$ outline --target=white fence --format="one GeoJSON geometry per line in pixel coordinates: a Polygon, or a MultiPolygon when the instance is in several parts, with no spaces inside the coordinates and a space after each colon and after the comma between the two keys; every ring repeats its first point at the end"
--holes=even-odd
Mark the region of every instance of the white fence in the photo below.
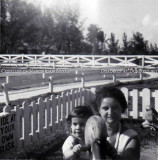
{"type": "MultiPolygon", "coordinates": [[[[22,105],[23,106],[15,106],[13,111],[11,112],[15,112],[16,114],[17,125],[16,130],[18,142],[18,148],[21,149],[27,146],[32,143],[36,142],[42,138],[46,136],[52,135],[52,134],[57,132],[59,130],[63,130],[64,126],[64,122],[65,122],[68,115],[73,108],[74,107],[78,105],[83,105],[87,102],[91,100],[91,97],[92,99],[94,95],[90,90],[82,88],[81,88],[79,89],[73,89],[69,92],[65,91],[58,95],[52,95],[43,99],[44,98],[39,98],[37,102],[33,101],[29,104],[26,100],[22,105]]],[[[0,113],[0,118],[5,116],[3,115],[9,115],[5,113],[9,111],[9,106],[7,106],[6,108],[5,106],[3,113],[0,113]]]]}
{"type": "Polygon", "coordinates": [[[147,88],[145,88],[142,90],[135,89],[129,90],[126,88],[124,87],[120,89],[123,91],[123,92],[125,96],[128,103],[128,108],[130,105],[130,109],[128,109],[126,113],[126,117],[128,118],[129,116],[135,119],[141,118],[140,117],[144,119],[145,111],[145,109],[147,105],[152,105],[158,112],[158,90],[151,90],[147,88]]]}
{"type": "Polygon", "coordinates": [[[28,66],[26,67],[33,66],[50,66],[54,68],[57,67],[96,67],[115,66],[134,66],[149,67],[153,67],[158,65],[158,56],[135,55],[131,55],[125,56],[127,55],[93,55],[22,55],[9,55],[3,54],[5,55],[0,55],[0,62],[1,66],[28,66]]]}
{"type": "MultiPolygon", "coordinates": [[[[75,106],[79,105],[83,105],[88,102],[95,98],[94,92],[90,89],[79,88],[81,89],[73,89],[70,91],[65,91],[60,94],[55,96],[53,94],[48,97],[44,98],[39,98],[37,102],[33,101],[32,100],[29,104],[26,100],[21,106],[15,106],[12,111],[16,114],[17,125],[15,129],[18,141],[18,148],[21,149],[27,146],[32,143],[36,142],[42,138],[50,135],[64,129],[64,125],[67,117],[70,112],[75,106]]],[[[132,108],[126,112],[127,119],[129,116],[135,119],[144,118],[145,108],[148,105],[153,104],[158,111],[158,90],[151,90],[146,88],[141,91],[137,89],[129,90],[123,86],[121,89],[125,95],[128,103],[132,108]]],[[[9,112],[9,106],[4,108],[4,111],[0,115],[1,122],[5,123],[2,118],[7,115],[9,115],[5,113],[9,112]]]]}
{"type": "MultiPolygon", "coordinates": [[[[57,81],[62,81],[61,85],[63,86],[63,91],[65,88],[64,83],[66,86],[66,81],[69,81],[69,87],[68,87],[70,90],[72,85],[72,88],[85,87],[85,83],[87,80],[87,78],[91,78],[95,74],[87,74],[75,72],[75,74],[62,75],[46,77],[46,74],[42,74],[36,81],[25,81],[25,83],[21,83],[17,81],[12,82],[10,79],[10,76],[12,75],[6,76],[6,83],[2,83],[0,87],[2,87],[3,94],[5,103],[7,106],[10,103],[9,92],[11,88],[16,88],[16,89],[13,94],[19,93],[17,91],[17,89],[20,87],[26,88],[27,87],[31,87],[32,90],[36,85],[41,85],[39,86],[38,86],[38,90],[43,88],[41,87],[43,87],[47,88],[47,92],[44,89],[44,93],[50,93],[54,93],[54,88],[55,86],[60,84],[61,83],[57,81]],[[54,83],[56,82],[57,84],[54,83]]],[[[97,72],[99,73],[95,73],[96,78],[95,76],[91,82],[99,81],[97,80],[99,80],[105,83],[107,81],[107,77],[110,84],[111,83],[115,83],[117,78],[116,74],[106,73],[107,74],[103,73],[97,72]],[[96,76],[97,74],[98,76],[98,77],[96,76]]],[[[37,92],[41,95],[42,94],[42,90],[41,92],[37,92]]],[[[16,76],[21,76],[21,74],[20,74],[16,76]]],[[[28,93],[29,95],[29,91],[28,89],[28,93]]],[[[30,76],[27,74],[26,74],[26,75],[30,76]]],[[[139,79],[139,78],[140,77],[136,78],[139,79]]]]}

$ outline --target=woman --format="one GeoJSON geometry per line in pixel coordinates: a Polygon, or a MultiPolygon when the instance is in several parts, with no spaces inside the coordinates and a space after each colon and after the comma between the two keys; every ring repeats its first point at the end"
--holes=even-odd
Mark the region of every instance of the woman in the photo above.
{"type": "Polygon", "coordinates": [[[126,127],[122,125],[120,121],[121,117],[121,113],[125,111],[127,107],[127,103],[124,94],[119,89],[111,87],[104,87],[98,91],[96,95],[96,104],[98,111],[103,119],[104,119],[107,129],[108,138],[107,139],[111,144],[116,149],[118,154],[121,156],[121,160],[139,160],[140,156],[140,144],[139,139],[137,134],[134,130],[126,128],[126,127]]]}

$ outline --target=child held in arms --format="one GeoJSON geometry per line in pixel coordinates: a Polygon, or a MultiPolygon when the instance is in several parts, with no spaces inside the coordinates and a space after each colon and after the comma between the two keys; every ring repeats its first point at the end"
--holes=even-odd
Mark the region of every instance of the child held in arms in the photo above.
{"type": "Polygon", "coordinates": [[[65,141],[62,147],[62,151],[63,153],[64,159],[68,160],[82,160],[82,159],[86,160],[86,159],[88,160],[90,155],[86,148],[82,147],[85,146],[84,132],[85,128],[85,124],[87,120],[91,115],[92,117],[92,113],[88,106],[78,106],[74,108],[72,112],[68,117],[67,122],[70,124],[71,134],[65,141]]]}

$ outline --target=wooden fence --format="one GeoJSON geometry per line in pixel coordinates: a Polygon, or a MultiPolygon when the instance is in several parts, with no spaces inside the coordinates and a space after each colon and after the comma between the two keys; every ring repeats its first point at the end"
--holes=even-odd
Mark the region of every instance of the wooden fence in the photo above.
{"type": "Polygon", "coordinates": [[[20,54],[22,55],[14,54],[10,55],[4,54],[0,56],[0,62],[1,66],[23,66],[27,67],[32,66],[47,66],[55,68],[56,67],[96,67],[115,66],[134,66],[149,67],[153,67],[158,65],[158,56],[154,56],[150,55],[151,56],[141,55],[92,55],[28,55],[20,54]]]}
{"type": "MultiPolygon", "coordinates": [[[[39,98],[37,102],[33,101],[29,103],[30,102],[26,101],[21,105],[23,106],[15,106],[13,110],[11,112],[14,112],[16,115],[16,121],[17,123],[16,128],[14,127],[16,130],[16,132],[18,148],[21,149],[31,144],[32,143],[34,143],[47,136],[54,134],[60,130],[64,130],[64,124],[68,115],[75,106],[79,105],[83,105],[87,102],[94,98],[94,94],[92,93],[90,89],[87,89],[82,88],[78,89],[73,89],[69,91],[65,91],[60,94],[56,95],[53,94],[48,97],[44,98],[39,98]]],[[[8,115],[10,112],[10,108],[8,105],[7,108],[6,106],[1,114],[0,112],[0,119],[1,121],[5,118],[3,117],[8,115]]],[[[11,125],[10,124],[9,120],[7,124],[7,125],[11,125]]],[[[3,138],[7,135],[2,135],[3,138]]],[[[6,124],[5,125],[5,127],[8,127],[6,124]]],[[[0,124],[0,128],[2,127],[0,124]]],[[[2,134],[0,131],[0,135],[2,134]]],[[[9,137],[9,135],[6,136],[9,137]]]]}
{"type": "MultiPolygon", "coordinates": [[[[37,102],[32,100],[30,103],[26,101],[20,106],[16,106],[10,112],[9,106],[5,107],[2,113],[0,113],[0,123],[3,123],[5,125],[9,125],[9,121],[4,121],[4,117],[12,113],[16,114],[16,129],[14,125],[14,130],[16,130],[17,142],[19,150],[27,146],[32,143],[36,142],[42,138],[50,135],[64,129],[64,125],[67,117],[70,112],[75,106],[79,105],[83,105],[88,102],[95,98],[95,92],[91,89],[80,88],[78,89],[73,89],[69,91],[65,91],[60,94],[56,95],[53,94],[45,98],[39,98],[37,102]]],[[[121,89],[125,95],[129,107],[126,113],[126,118],[132,117],[133,119],[144,118],[145,108],[148,105],[153,105],[157,111],[158,109],[158,90],[152,90],[145,88],[141,90],[136,89],[128,90],[128,88],[123,87],[121,89]]],[[[0,133],[2,135],[2,130],[1,128],[0,133]]]]}
{"type": "MultiPolygon", "coordinates": [[[[57,81],[61,81],[61,83],[62,87],[64,84],[67,84],[66,81],[69,81],[69,89],[71,89],[70,85],[71,86],[74,86],[71,88],[74,88],[76,84],[76,88],[81,87],[85,87],[85,83],[87,80],[87,78],[90,78],[94,76],[94,74],[88,74],[75,72],[75,74],[62,75],[52,76],[49,77],[44,74],[40,75],[38,79],[35,80],[37,81],[25,81],[25,83],[21,83],[18,81],[14,81],[13,83],[10,79],[11,75],[7,76],[6,77],[6,82],[1,84],[1,87],[3,92],[4,100],[6,105],[9,105],[10,101],[9,94],[10,89],[12,88],[16,88],[16,89],[13,94],[17,93],[17,89],[22,88],[22,87],[25,88],[31,87],[31,89],[35,87],[33,86],[40,85],[38,88],[43,87],[47,88],[47,93],[54,93],[54,86],[61,84],[57,81]]],[[[95,76],[91,82],[101,79],[100,80],[103,82],[107,81],[107,79],[112,82],[108,82],[110,83],[115,83],[117,79],[117,78],[116,74],[108,73],[104,74],[106,73],[97,72],[99,73],[95,73],[95,76]]],[[[139,74],[137,79],[139,79],[142,77],[139,78],[139,74]]],[[[29,76],[27,73],[25,76],[29,76]]],[[[20,74],[16,76],[21,76],[20,74]]],[[[41,92],[38,93],[41,94],[41,92]]]]}

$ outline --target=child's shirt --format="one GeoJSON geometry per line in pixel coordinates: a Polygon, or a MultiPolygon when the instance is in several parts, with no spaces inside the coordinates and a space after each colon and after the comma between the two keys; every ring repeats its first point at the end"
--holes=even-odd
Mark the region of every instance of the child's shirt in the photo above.
{"type": "Polygon", "coordinates": [[[78,144],[81,144],[81,146],[85,145],[84,140],[78,138],[73,135],[70,135],[65,141],[62,147],[62,151],[64,156],[64,159],[69,160],[89,160],[89,152],[87,151],[81,151],[79,155],[75,154],[73,151],[73,147],[78,144]]]}

